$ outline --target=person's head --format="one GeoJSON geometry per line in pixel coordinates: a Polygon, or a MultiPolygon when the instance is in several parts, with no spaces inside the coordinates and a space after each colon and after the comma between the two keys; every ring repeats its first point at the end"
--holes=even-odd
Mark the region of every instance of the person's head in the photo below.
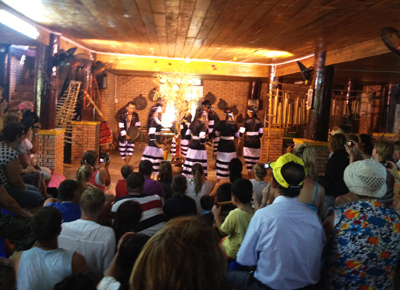
{"type": "Polygon", "coordinates": [[[203,120],[203,109],[199,107],[196,109],[194,120],[203,120]]]}
{"type": "Polygon", "coordinates": [[[93,170],[91,166],[89,165],[83,164],[77,171],[76,178],[76,182],[77,182],[80,194],[81,194],[86,190],[88,181],[89,181],[93,173],[93,170]]]}
{"type": "Polygon", "coordinates": [[[359,196],[366,196],[374,198],[378,198],[383,196],[386,194],[387,190],[386,180],[387,176],[387,171],[385,167],[377,161],[369,159],[354,162],[347,166],[344,172],[344,181],[350,192],[351,192],[359,196]]]}
{"type": "Polygon", "coordinates": [[[73,200],[78,198],[77,203],[79,199],[79,189],[78,184],[76,181],[72,180],[65,180],[60,183],[60,184],[58,188],[58,194],[61,200],[64,201],[73,201],[73,200]]]}
{"type": "Polygon", "coordinates": [[[25,113],[27,111],[32,111],[34,108],[34,104],[32,102],[28,101],[24,101],[22,102],[18,105],[18,109],[23,113],[25,113]]]}
{"type": "Polygon", "coordinates": [[[173,195],[182,197],[185,196],[187,187],[187,181],[185,177],[181,174],[175,175],[172,181],[172,187],[173,195]]]}
{"type": "Polygon", "coordinates": [[[83,273],[73,273],[65,278],[54,286],[54,290],[96,290],[96,284],[92,278],[88,275],[83,273]]]}
{"type": "Polygon", "coordinates": [[[192,172],[194,187],[196,195],[200,192],[202,188],[204,175],[204,171],[203,166],[199,163],[195,163],[192,167],[192,172]]]}
{"type": "Polygon", "coordinates": [[[3,126],[4,128],[7,124],[14,123],[19,123],[20,121],[19,115],[16,113],[10,112],[8,112],[3,115],[3,126]]]}
{"type": "Polygon", "coordinates": [[[224,113],[226,117],[226,120],[234,120],[234,117],[233,112],[231,108],[227,107],[226,109],[225,107],[224,113]]]}
{"type": "Polygon", "coordinates": [[[372,156],[373,147],[372,142],[372,140],[370,136],[366,134],[360,134],[359,137],[360,137],[360,141],[359,145],[360,149],[364,151],[366,153],[372,156]]]}
{"type": "Polygon", "coordinates": [[[303,180],[307,177],[308,173],[303,161],[295,155],[290,153],[287,153],[276,160],[278,161],[270,163],[270,168],[272,169],[273,177],[272,187],[277,189],[280,195],[293,198],[298,196],[302,187],[303,180]]]}
{"type": "Polygon", "coordinates": [[[239,178],[232,184],[231,191],[232,197],[232,201],[234,205],[238,205],[239,203],[246,204],[250,202],[252,198],[253,192],[253,188],[252,184],[249,179],[239,178]]]}
{"type": "Polygon", "coordinates": [[[127,179],[129,175],[133,172],[133,166],[129,165],[125,165],[121,167],[121,173],[124,179],[127,179]]]}
{"type": "Polygon", "coordinates": [[[254,106],[248,106],[247,111],[247,115],[251,118],[256,118],[257,116],[258,108],[254,106]]]}
{"type": "Polygon", "coordinates": [[[227,289],[226,273],[227,269],[226,262],[218,245],[218,240],[213,229],[209,227],[198,217],[179,217],[171,220],[148,241],[144,247],[135,264],[130,279],[130,284],[131,290],[184,290],[188,289],[205,290],[211,289],[218,290],[227,289]],[[180,261],[175,263],[170,261],[180,261]]]}
{"type": "Polygon", "coordinates": [[[301,159],[302,159],[308,172],[309,176],[314,176],[315,174],[314,167],[315,169],[315,159],[316,153],[315,146],[306,145],[305,143],[299,145],[294,149],[292,153],[301,159]]]}
{"type": "Polygon", "coordinates": [[[134,103],[133,102],[129,102],[126,106],[127,107],[125,107],[128,114],[131,114],[135,111],[136,107],[134,103]]]}
{"type": "Polygon", "coordinates": [[[395,141],[394,144],[394,150],[393,159],[396,163],[397,162],[400,160],[400,141],[395,141]]]}
{"type": "Polygon", "coordinates": [[[118,208],[115,214],[114,221],[114,228],[117,242],[121,237],[121,236],[127,232],[133,232],[135,228],[139,223],[142,216],[142,208],[139,202],[133,200],[129,200],[122,203],[118,208]]]}
{"type": "Polygon", "coordinates": [[[254,176],[260,179],[264,179],[267,175],[267,170],[264,165],[264,163],[257,163],[253,166],[254,176]]]}
{"type": "Polygon", "coordinates": [[[350,134],[347,136],[347,140],[346,145],[350,147],[354,147],[355,149],[360,150],[359,143],[360,143],[359,140],[358,136],[354,134],[350,134]]]}
{"type": "Polygon", "coordinates": [[[39,123],[40,122],[39,118],[35,112],[30,111],[26,111],[23,115],[23,116],[20,122],[25,126],[26,131],[27,131],[32,128],[35,123],[39,123]]]}
{"type": "Polygon", "coordinates": [[[202,102],[202,109],[208,112],[209,110],[210,112],[211,106],[211,102],[208,100],[206,100],[202,102]]]}
{"type": "MultiPolygon", "coordinates": [[[[232,184],[228,183],[223,183],[225,184],[220,185],[217,190],[217,202],[225,202],[232,201],[232,184]]],[[[222,211],[226,211],[227,212],[232,210],[237,207],[231,203],[229,204],[225,204],[220,207],[222,207],[222,211]]]]}
{"type": "Polygon", "coordinates": [[[148,128],[150,128],[150,121],[152,117],[157,117],[159,113],[163,112],[162,111],[162,107],[160,103],[157,103],[153,105],[150,109],[148,117],[148,128]]]}
{"type": "Polygon", "coordinates": [[[332,137],[336,134],[344,134],[344,130],[337,126],[333,127],[330,133],[329,139],[330,141],[332,137]]]}
{"type": "Polygon", "coordinates": [[[87,164],[93,167],[93,168],[97,167],[98,162],[99,160],[99,156],[97,152],[92,150],[90,150],[85,152],[82,158],[81,164],[87,164]]]}
{"type": "Polygon", "coordinates": [[[25,128],[22,124],[18,123],[8,123],[3,129],[2,133],[4,140],[11,143],[15,142],[19,145],[25,137],[25,128]]]}
{"type": "Polygon", "coordinates": [[[171,182],[172,180],[172,166],[170,161],[161,161],[160,164],[159,169],[158,180],[161,182],[171,182]]]}
{"type": "Polygon", "coordinates": [[[151,175],[153,171],[153,167],[152,163],[148,160],[142,160],[139,164],[139,172],[145,176],[147,177],[151,176],[151,175]]]}
{"type": "Polygon", "coordinates": [[[32,219],[31,223],[31,227],[33,235],[38,242],[45,243],[56,241],[59,234],[60,234],[62,221],[63,219],[60,210],[54,207],[49,206],[40,209],[35,213],[32,219]]]}
{"type": "Polygon", "coordinates": [[[200,199],[200,204],[202,209],[205,210],[211,210],[214,204],[214,198],[212,196],[208,195],[203,195],[200,199]]]}
{"type": "Polygon", "coordinates": [[[386,140],[380,139],[375,142],[375,146],[374,146],[372,155],[375,159],[376,161],[380,162],[391,161],[394,151],[394,146],[393,142],[386,140]]]}
{"type": "Polygon", "coordinates": [[[127,179],[127,188],[128,194],[139,194],[143,192],[145,181],[143,174],[135,172],[134,172],[130,174],[127,179]]]}
{"type": "Polygon", "coordinates": [[[333,135],[331,139],[329,147],[331,152],[335,152],[341,150],[345,150],[346,139],[345,135],[338,133],[334,135],[333,135]]]}
{"type": "Polygon", "coordinates": [[[238,158],[233,158],[229,163],[228,167],[229,169],[229,178],[231,183],[232,183],[237,179],[242,177],[242,175],[241,173],[243,169],[243,165],[240,159],[238,158]]]}
{"type": "Polygon", "coordinates": [[[100,189],[95,187],[91,187],[91,188],[86,189],[81,196],[80,202],[81,212],[82,210],[82,215],[84,215],[91,218],[97,218],[106,201],[104,192],[100,189]]]}

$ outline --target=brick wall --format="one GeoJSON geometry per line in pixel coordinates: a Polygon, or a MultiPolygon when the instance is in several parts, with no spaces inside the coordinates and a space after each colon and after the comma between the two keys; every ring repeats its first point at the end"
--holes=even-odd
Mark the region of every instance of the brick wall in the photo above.
{"type": "Polygon", "coordinates": [[[315,146],[316,148],[315,166],[314,171],[315,169],[315,175],[317,175],[325,173],[326,165],[329,159],[330,152],[327,146],[315,146]]]}
{"type": "Polygon", "coordinates": [[[82,121],[80,122],[72,122],[72,129],[73,127],[72,138],[73,142],[71,150],[71,163],[76,164],[80,162],[84,153],[89,150],[95,151],[99,154],[100,138],[100,122],[90,122],[82,121]]]}
{"type": "Polygon", "coordinates": [[[261,140],[261,151],[260,162],[265,163],[273,161],[276,161],[279,157],[283,155],[283,136],[284,130],[282,129],[271,129],[271,136],[270,143],[269,158],[267,157],[268,153],[268,128],[264,128],[264,132],[263,137],[261,140]]]}
{"type": "Polygon", "coordinates": [[[63,174],[64,144],[64,135],[65,129],[55,129],[51,130],[41,130],[39,133],[39,148],[34,160],[38,166],[42,166],[47,167],[55,171],[56,173],[63,174]]]}

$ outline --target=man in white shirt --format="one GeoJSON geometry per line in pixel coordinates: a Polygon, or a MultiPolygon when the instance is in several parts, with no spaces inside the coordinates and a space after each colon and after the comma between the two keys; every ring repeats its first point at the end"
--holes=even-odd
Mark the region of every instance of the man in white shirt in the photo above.
{"type": "Polygon", "coordinates": [[[108,268],[111,263],[115,253],[116,243],[115,235],[112,228],[99,225],[97,222],[100,212],[104,205],[105,201],[105,196],[103,191],[98,188],[89,188],[81,195],[80,203],[82,215],[81,219],[71,222],[62,224],[62,231],[58,239],[59,247],[62,248],[75,251],[81,254],[86,258],[89,269],[92,273],[97,281],[99,281],[108,268]]]}
{"type": "Polygon", "coordinates": [[[322,251],[326,240],[322,225],[317,214],[297,199],[301,189],[303,181],[308,174],[302,160],[293,154],[289,153],[280,157],[277,161],[270,164],[273,174],[272,187],[279,195],[272,204],[257,211],[251,220],[242,244],[237,255],[237,263],[246,266],[256,266],[254,273],[234,271],[227,273],[228,280],[234,289],[312,289],[319,280],[322,251]]]}

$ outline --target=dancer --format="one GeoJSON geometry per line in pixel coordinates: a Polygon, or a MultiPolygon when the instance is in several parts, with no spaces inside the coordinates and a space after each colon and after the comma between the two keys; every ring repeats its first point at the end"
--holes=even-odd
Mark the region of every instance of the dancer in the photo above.
{"type": "Polygon", "coordinates": [[[121,158],[125,160],[125,165],[128,165],[134,150],[135,143],[129,143],[130,138],[127,134],[128,129],[132,126],[140,127],[141,123],[140,123],[138,114],[135,111],[135,105],[133,102],[129,102],[125,107],[126,111],[119,114],[118,117],[120,133],[119,140],[119,150],[121,158]]]}
{"type": "MultiPolygon", "coordinates": [[[[213,151],[213,155],[216,156],[217,152],[218,144],[220,140],[220,138],[214,134],[215,128],[219,124],[220,120],[220,119],[218,115],[213,109],[209,100],[206,100],[202,102],[202,106],[208,119],[208,130],[209,138],[213,138],[214,147],[213,151]]],[[[212,166],[215,167],[215,166],[216,165],[212,166]]]]}
{"type": "Polygon", "coordinates": [[[236,149],[234,141],[234,137],[239,137],[239,129],[237,124],[234,120],[233,113],[230,108],[226,108],[224,111],[226,118],[225,120],[220,122],[218,126],[215,129],[215,136],[220,137],[216,158],[217,172],[217,180],[222,179],[229,179],[229,162],[234,158],[236,158],[236,149]]]}
{"type": "Polygon", "coordinates": [[[203,167],[205,175],[207,176],[207,154],[205,146],[206,138],[206,134],[208,130],[204,117],[202,108],[197,108],[196,111],[194,121],[190,125],[189,129],[187,130],[186,135],[192,134],[190,142],[188,151],[184,165],[182,173],[184,176],[189,178],[192,177],[192,166],[196,163],[200,163],[203,167]]]}
{"type": "Polygon", "coordinates": [[[181,128],[181,142],[180,140],[181,146],[181,152],[182,156],[186,157],[188,152],[191,135],[186,133],[189,129],[192,118],[192,116],[189,112],[185,113],[185,114],[181,123],[180,130],[181,128]]]}
{"type": "Polygon", "coordinates": [[[159,113],[161,113],[162,109],[161,104],[157,103],[151,107],[149,114],[148,121],[148,129],[149,141],[148,146],[144,149],[143,154],[141,160],[149,160],[153,165],[153,174],[158,175],[160,162],[164,160],[163,155],[163,150],[165,150],[165,145],[161,143],[161,122],[158,117],[159,113]]]}
{"type": "Polygon", "coordinates": [[[257,114],[258,108],[253,106],[249,106],[247,110],[247,117],[244,121],[240,129],[241,138],[246,131],[246,134],[244,140],[243,154],[246,165],[249,179],[251,179],[254,177],[253,170],[254,165],[259,162],[261,145],[260,140],[263,134],[263,127],[262,123],[258,117],[257,119],[257,114]]]}

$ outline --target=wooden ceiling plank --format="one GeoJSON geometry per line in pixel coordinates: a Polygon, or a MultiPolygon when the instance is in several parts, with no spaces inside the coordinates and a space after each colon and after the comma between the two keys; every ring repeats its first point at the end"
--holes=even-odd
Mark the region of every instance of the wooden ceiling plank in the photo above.
{"type": "Polygon", "coordinates": [[[167,39],[168,57],[174,57],[177,38],[178,21],[179,11],[179,1],[175,1],[167,0],[166,3],[166,25],[167,39]]]}
{"type": "Polygon", "coordinates": [[[196,0],[182,0],[180,4],[180,7],[178,21],[177,36],[174,56],[177,57],[183,57],[182,53],[185,45],[186,38],[191,21],[191,18],[196,4],[196,0]]]}
{"type": "Polygon", "coordinates": [[[157,34],[161,52],[161,56],[167,56],[168,54],[167,42],[166,19],[166,15],[165,0],[151,0],[151,5],[153,13],[154,18],[154,22],[156,27],[157,34]]]}

